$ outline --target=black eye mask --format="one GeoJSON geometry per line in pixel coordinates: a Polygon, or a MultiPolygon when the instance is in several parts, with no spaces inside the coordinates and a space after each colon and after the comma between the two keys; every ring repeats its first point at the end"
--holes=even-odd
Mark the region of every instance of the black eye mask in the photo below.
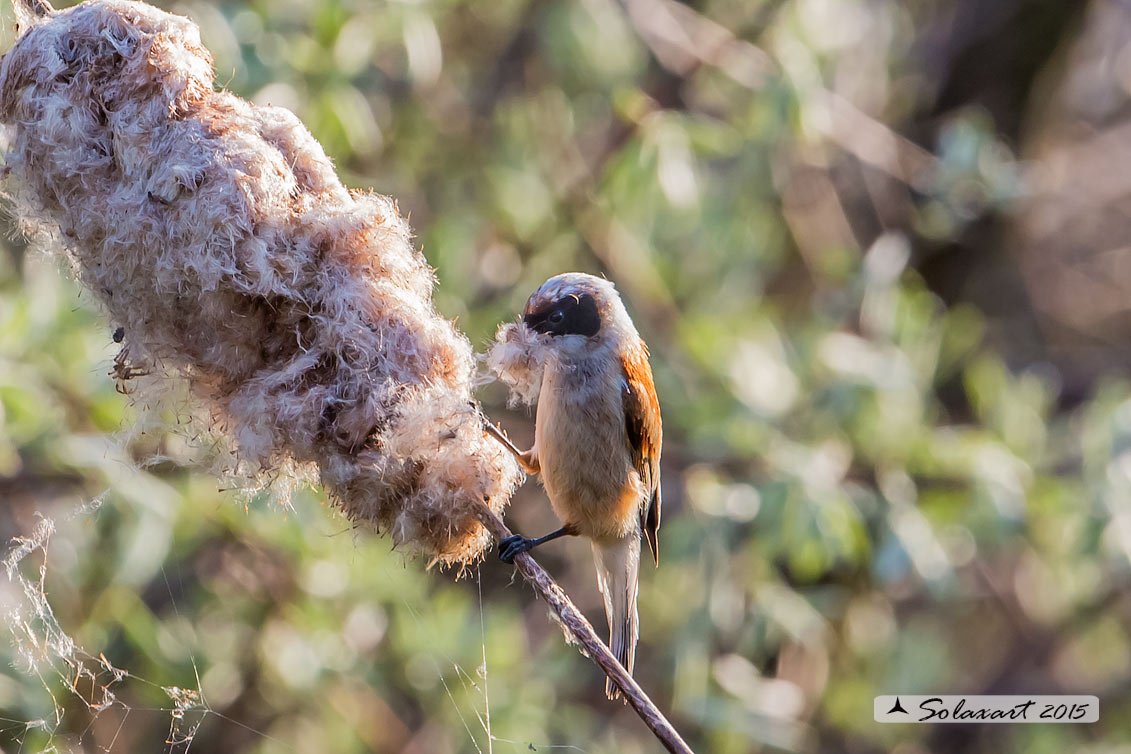
{"type": "Polygon", "coordinates": [[[535,331],[556,336],[569,335],[593,336],[600,330],[601,322],[596,303],[593,297],[588,294],[567,296],[542,309],[529,312],[524,316],[524,323],[535,331]]]}

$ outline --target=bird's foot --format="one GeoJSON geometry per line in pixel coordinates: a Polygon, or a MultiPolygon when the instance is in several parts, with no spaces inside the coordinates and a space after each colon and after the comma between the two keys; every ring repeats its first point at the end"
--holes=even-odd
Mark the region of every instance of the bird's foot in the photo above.
{"type": "Polygon", "coordinates": [[[513,563],[518,554],[529,551],[537,544],[536,540],[517,534],[501,540],[498,547],[498,552],[500,559],[507,563],[513,563]]]}

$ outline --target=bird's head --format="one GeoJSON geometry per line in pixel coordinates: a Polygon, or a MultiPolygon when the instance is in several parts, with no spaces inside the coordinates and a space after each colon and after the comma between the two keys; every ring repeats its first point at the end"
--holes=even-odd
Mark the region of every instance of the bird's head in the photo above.
{"type": "Polygon", "coordinates": [[[526,327],[536,332],[549,336],[548,345],[556,350],[576,352],[592,351],[603,346],[611,346],[616,350],[627,344],[634,343],[639,337],[613,284],[608,280],[581,273],[566,273],[550,278],[529,297],[523,313],[523,321],[526,327]]]}

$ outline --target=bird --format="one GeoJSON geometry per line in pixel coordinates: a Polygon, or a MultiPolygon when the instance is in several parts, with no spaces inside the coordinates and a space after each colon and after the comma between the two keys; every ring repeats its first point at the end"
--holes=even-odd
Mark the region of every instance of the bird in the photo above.
{"type": "MultiPolygon", "coordinates": [[[[660,461],[662,444],[662,419],[646,345],[634,325],[612,281],[577,272],[553,276],[534,291],[523,308],[522,324],[539,335],[534,348],[543,349],[544,370],[536,409],[534,446],[521,452],[496,428],[526,473],[538,476],[562,527],[542,537],[530,538],[517,534],[503,539],[498,546],[501,559],[510,563],[520,553],[563,536],[582,536],[590,540],[609,627],[609,649],[631,675],[639,632],[637,602],[641,541],[645,539],[657,567],[659,563],[659,532],[661,517],[660,461]]],[[[605,691],[609,699],[621,697],[618,688],[608,678],[605,691]]]]}

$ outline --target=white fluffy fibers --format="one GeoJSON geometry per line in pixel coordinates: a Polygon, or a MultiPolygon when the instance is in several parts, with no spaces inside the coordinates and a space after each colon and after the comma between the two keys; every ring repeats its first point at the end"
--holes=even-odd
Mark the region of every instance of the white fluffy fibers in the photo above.
{"type": "Polygon", "coordinates": [[[132,357],[182,373],[214,420],[215,428],[232,439],[241,463],[268,475],[290,468],[314,468],[345,514],[389,532],[398,543],[414,543],[444,563],[465,563],[479,555],[489,538],[475,516],[475,503],[486,498],[499,512],[521,476],[511,457],[483,431],[470,394],[474,363],[470,342],[432,306],[433,273],[412,244],[410,230],[391,198],[346,190],[321,147],[290,111],[252,105],[229,93],[214,91],[212,61],[193,22],[135,1],[92,0],[36,19],[21,18],[23,32],[0,66],[0,115],[7,137],[3,188],[23,231],[69,258],[78,277],[125,329],[132,357]]]}

